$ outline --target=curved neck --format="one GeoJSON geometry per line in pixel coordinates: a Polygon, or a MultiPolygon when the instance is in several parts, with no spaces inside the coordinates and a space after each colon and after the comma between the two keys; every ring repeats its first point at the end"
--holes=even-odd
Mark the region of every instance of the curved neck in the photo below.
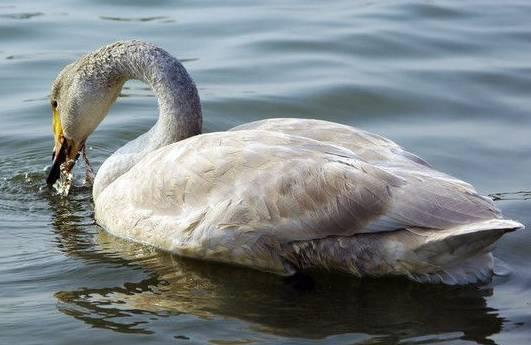
{"type": "Polygon", "coordinates": [[[132,41],[124,43],[125,46],[118,50],[123,51],[119,71],[122,75],[120,79],[125,80],[134,79],[144,81],[150,85],[158,100],[159,110],[159,118],[154,127],[149,149],[155,149],[201,133],[202,117],[200,100],[195,84],[185,69],[179,61],[161,48],[142,42],[132,41]]]}
{"type": "Polygon", "coordinates": [[[98,172],[93,187],[93,195],[95,200],[102,191],[117,178],[127,172],[143,158],[148,153],[162,147],[201,133],[202,120],[201,107],[197,89],[193,81],[179,61],[162,49],[147,43],[135,41],[115,43],[99,50],[97,59],[105,61],[112,61],[113,65],[104,73],[108,75],[104,79],[114,81],[115,97],[117,96],[123,85],[127,80],[134,79],[144,81],[150,85],[158,99],[159,111],[159,118],[151,130],[125,145],[117,151],[103,163],[98,172]]]}

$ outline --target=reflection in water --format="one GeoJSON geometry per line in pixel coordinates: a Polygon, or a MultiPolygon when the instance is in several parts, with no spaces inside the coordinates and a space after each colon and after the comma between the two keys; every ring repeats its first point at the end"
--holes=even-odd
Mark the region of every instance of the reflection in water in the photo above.
{"type": "Polygon", "coordinates": [[[440,337],[441,333],[484,344],[495,344],[488,337],[499,332],[503,322],[495,310],[487,307],[485,298],[493,293],[490,288],[436,286],[422,285],[400,279],[354,279],[345,276],[311,273],[316,283],[311,291],[302,291],[286,283],[284,279],[273,275],[240,268],[179,258],[144,246],[112,237],[97,227],[87,206],[90,202],[90,191],[76,190],[69,199],[50,197],[50,207],[55,213],[53,220],[59,247],[68,255],[93,263],[140,269],[147,273],[141,279],[135,273],[133,281],[112,282],[108,286],[92,288],[81,287],[70,291],[60,291],[55,294],[60,311],[92,326],[120,332],[149,334],[154,332],[151,325],[156,319],[189,315],[205,321],[229,317],[248,323],[247,329],[266,334],[311,339],[320,339],[334,335],[360,333],[377,336],[378,341],[391,342],[422,336],[440,337]]]}

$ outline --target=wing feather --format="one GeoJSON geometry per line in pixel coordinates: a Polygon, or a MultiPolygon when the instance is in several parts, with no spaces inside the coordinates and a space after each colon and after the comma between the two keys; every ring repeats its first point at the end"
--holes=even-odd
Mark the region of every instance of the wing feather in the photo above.
{"type": "Polygon", "coordinates": [[[352,127],[322,120],[278,118],[252,122],[233,128],[232,131],[255,129],[266,130],[305,137],[342,147],[349,150],[361,159],[404,180],[403,186],[396,190],[387,214],[368,224],[366,231],[386,231],[413,226],[440,229],[486,219],[499,218],[501,215],[491,200],[478,194],[470,184],[433,169],[426,161],[404,149],[390,140],[372,133],[352,127]]]}

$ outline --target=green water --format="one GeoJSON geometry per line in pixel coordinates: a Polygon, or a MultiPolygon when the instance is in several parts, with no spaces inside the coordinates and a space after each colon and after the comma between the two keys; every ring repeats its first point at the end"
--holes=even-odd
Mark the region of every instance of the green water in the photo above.
{"type": "MultiPolygon", "coordinates": [[[[65,1],[0,1],[0,303],[0,344],[410,344],[529,344],[531,340],[531,236],[527,230],[506,235],[495,250],[500,274],[489,284],[479,287],[424,286],[399,279],[362,280],[326,274],[315,277],[315,287],[303,290],[276,276],[243,269],[185,260],[107,236],[94,222],[90,189],[77,186],[66,200],[52,194],[45,185],[46,168],[50,163],[52,143],[48,95],[50,84],[62,67],[82,54],[114,40],[134,38],[151,41],[181,59],[198,85],[203,104],[205,131],[217,131],[257,119],[283,116],[314,117],[357,126],[389,137],[432,163],[435,167],[470,182],[483,194],[525,192],[499,195],[498,205],[507,216],[531,226],[530,176],[531,164],[531,3],[527,1],[334,1],[65,1]]],[[[115,149],[147,130],[156,120],[156,100],[142,83],[128,83],[110,114],[89,140],[89,157],[96,168],[115,149]]]]}

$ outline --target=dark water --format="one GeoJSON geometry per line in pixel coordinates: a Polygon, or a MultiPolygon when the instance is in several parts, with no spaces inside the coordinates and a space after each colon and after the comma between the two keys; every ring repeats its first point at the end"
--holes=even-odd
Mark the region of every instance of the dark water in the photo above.
{"type": "MultiPolygon", "coordinates": [[[[206,131],[223,130],[248,121],[275,116],[315,117],[358,126],[387,136],[431,162],[436,167],[474,184],[483,194],[496,194],[497,204],[506,215],[531,226],[531,175],[531,3],[527,1],[268,1],[64,1],[4,1],[0,2],[0,320],[0,344],[204,344],[447,344],[529,344],[531,340],[531,236],[527,230],[509,234],[500,241],[495,253],[503,262],[493,283],[479,287],[424,286],[400,279],[358,280],[343,276],[317,275],[314,288],[303,289],[272,275],[247,270],[180,259],[110,237],[95,225],[89,188],[77,187],[67,200],[54,195],[44,186],[45,168],[49,163],[52,144],[48,95],[49,85],[63,66],[85,52],[115,40],[134,38],[152,41],[183,60],[199,87],[204,109],[206,131]]],[[[156,119],[156,102],[149,89],[139,83],[128,83],[112,112],[89,141],[89,156],[96,167],[114,150],[149,128],[156,119]]]]}

